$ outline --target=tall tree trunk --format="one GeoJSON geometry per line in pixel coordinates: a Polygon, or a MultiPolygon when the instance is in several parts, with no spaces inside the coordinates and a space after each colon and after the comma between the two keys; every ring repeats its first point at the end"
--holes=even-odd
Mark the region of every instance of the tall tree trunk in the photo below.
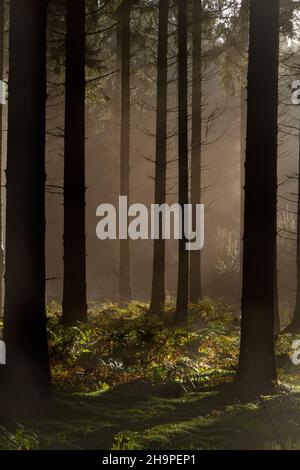
{"type": "Polygon", "coordinates": [[[250,4],[250,34],[248,80],[247,142],[246,147],[245,183],[244,247],[241,340],[238,374],[239,381],[259,393],[267,392],[273,389],[276,382],[276,374],[274,352],[274,329],[276,262],[277,180],[277,133],[278,99],[279,25],[279,0],[252,0],[250,4]]]}
{"type": "MultiPolygon", "coordinates": [[[[243,259],[243,244],[244,222],[244,197],[245,175],[246,140],[247,134],[247,87],[245,86],[246,76],[246,71],[243,70],[241,79],[242,83],[241,87],[240,104],[240,174],[241,172],[240,179],[241,181],[240,188],[240,259],[239,272],[240,276],[240,292],[242,292],[242,281],[243,259]]],[[[240,38],[241,58],[243,54],[247,55],[249,43],[249,0],[242,0],[239,13],[241,24],[240,38]]],[[[243,67],[243,62],[241,62],[241,66],[243,67]]]]}
{"type": "MultiPolygon", "coordinates": [[[[187,51],[187,2],[178,0],[178,111],[179,115],[178,128],[178,148],[179,170],[179,203],[184,213],[184,205],[188,203],[189,199],[188,168],[188,103],[187,96],[188,74],[187,60],[188,56],[187,51]]],[[[182,222],[182,230],[183,234],[182,238],[179,242],[178,284],[177,291],[177,300],[175,320],[181,323],[185,321],[188,313],[188,275],[189,255],[186,249],[186,240],[184,236],[184,222],[182,222]]]]}
{"type": "Polygon", "coordinates": [[[46,103],[46,29],[47,1],[35,0],[11,0],[10,4],[9,61],[9,98],[8,131],[7,189],[5,303],[4,334],[7,350],[7,375],[9,382],[10,394],[22,401],[37,401],[51,398],[45,310],[45,125],[46,103]]]}
{"type": "MultiPolygon", "coordinates": [[[[168,53],[168,28],[169,0],[160,0],[159,7],[158,55],[157,68],[157,111],[156,134],[156,151],[155,174],[155,203],[160,205],[166,203],[166,180],[167,158],[167,107],[168,53]]],[[[150,312],[159,314],[164,310],[165,296],[165,241],[162,237],[162,219],[160,223],[159,239],[154,240],[153,273],[152,286],[152,291],[150,312]]]]}
{"type": "Polygon", "coordinates": [[[245,165],[246,145],[247,123],[247,89],[243,85],[241,88],[241,99],[240,103],[241,107],[241,114],[240,137],[240,147],[241,155],[240,169],[241,173],[240,210],[240,273],[242,273],[243,263],[243,244],[244,222],[244,197],[245,175],[245,165]]]}
{"type": "MultiPolygon", "coordinates": [[[[0,313],[2,316],[3,294],[3,285],[4,263],[3,228],[3,220],[2,189],[2,167],[3,157],[2,153],[3,141],[3,96],[1,96],[0,107],[0,313]]],[[[3,88],[4,72],[4,33],[5,11],[5,7],[4,0],[1,0],[0,3],[0,78],[3,88]]],[[[3,94],[4,95],[4,91],[2,88],[3,94]]]]}
{"type": "Polygon", "coordinates": [[[297,218],[297,229],[296,252],[296,301],[295,308],[293,317],[291,322],[284,331],[286,333],[295,333],[300,331],[300,127],[299,129],[299,147],[298,151],[299,155],[298,166],[298,185],[297,218]]]}
{"type": "Polygon", "coordinates": [[[65,149],[64,172],[64,272],[63,295],[63,324],[71,325],[78,321],[83,322],[87,321],[86,278],[86,245],[85,222],[85,0],[67,0],[67,13],[66,60],[66,84],[65,107],[65,149]]]}
{"type": "MultiPolygon", "coordinates": [[[[130,24],[131,0],[123,0],[120,10],[121,32],[121,131],[120,166],[120,195],[129,197],[129,184],[130,162],[130,74],[130,24]]],[[[120,302],[127,302],[131,300],[131,273],[130,246],[128,237],[120,240],[120,253],[119,292],[120,302]]]]}
{"type": "MultiPolygon", "coordinates": [[[[193,76],[192,99],[192,144],[191,167],[191,202],[193,206],[194,215],[193,220],[195,220],[195,210],[196,204],[200,204],[201,200],[201,175],[202,125],[202,7],[201,0],[193,0],[193,76]]],[[[201,273],[201,250],[190,252],[190,301],[194,303],[200,300],[202,296],[201,273]]]]}

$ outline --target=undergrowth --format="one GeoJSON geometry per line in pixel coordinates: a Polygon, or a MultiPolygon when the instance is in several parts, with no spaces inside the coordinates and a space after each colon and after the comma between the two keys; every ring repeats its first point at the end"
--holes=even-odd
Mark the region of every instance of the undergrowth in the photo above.
{"type": "Polygon", "coordinates": [[[133,302],[125,309],[112,304],[92,305],[89,314],[89,322],[65,329],[61,326],[61,314],[59,306],[54,303],[48,304],[48,327],[51,367],[55,398],[49,414],[42,419],[25,419],[7,424],[0,423],[0,448],[17,450],[38,449],[212,449],[300,449],[300,366],[295,366],[291,360],[293,341],[299,337],[286,334],[279,337],[276,346],[276,354],[279,381],[283,386],[276,395],[244,404],[227,398],[220,391],[224,384],[232,381],[236,370],[239,350],[239,320],[228,306],[206,299],[196,305],[190,305],[186,327],[177,327],[174,323],[174,305],[170,302],[163,317],[154,317],[148,314],[148,304],[133,302]]]}
{"type": "Polygon", "coordinates": [[[89,324],[80,324],[65,330],[61,325],[59,311],[54,304],[49,309],[49,340],[52,374],[55,385],[64,390],[89,391],[106,389],[138,379],[143,379],[155,383],[179,382],[186,388],[194,388],[206,382],[216,381],[220,378],[234,372],[239,344],[238,323],[228,307],[205,299],[200,304],[190,306],[187,326],[179,328],[173,325],[173,306],[169,305],[164,316],[160,318],[151,316],[148,312],[148,305],[136,302],[130,304],[126,310],[113,305],[96,305],[91,308],[89,324]]]}

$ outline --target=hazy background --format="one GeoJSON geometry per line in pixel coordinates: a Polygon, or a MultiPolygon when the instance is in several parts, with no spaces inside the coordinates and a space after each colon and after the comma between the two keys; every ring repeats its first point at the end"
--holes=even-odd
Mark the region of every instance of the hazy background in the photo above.
{"type": "MultiPolygon", "coordinates": [[[[205,205],[205,246],[202,253],[203,294],[207,296],[223,300],[236,305],[237,312],[240,299],[240,266],[241,170],[241,101],[239,89],[232,93],[225,89],[219,65],[213,65],[206,70],[207,77],[204,84],[203,116],[203,154],[202,201],[205,205]]],[[[120,134],[118,85],[120,78],[118,72],[110,78],[87,86],[86,125],[86,158],[87,214],[86,219],[88,300],[118,300],[118,241],[99,241],[96,236],[96,209],[99,204],[110,203],[117,205],[119,194],[119,138],[120,134]]],[[[294,305],[295,289],[295,221],[297,181],[287,179],[298,172],[298,133],[300,108],[291,105],[291,84],[297,73],[286,76],[286,70],[281,70],[282,78],[280,82],[279,184],[278,214],[279,219],[278,259],[279,281],[279,300],[282,314],[292,310],[294,305]]],[[[63,263],[63,163],[64,92],[62,72],[58,69],[49,71],[47,133],[47,297],[61,302],[62,293],[63,263]]],[[[130,203],[143,203],[149,206],[154,202],[155,113],[156,95],[155,72],[145,85],[136,69],[134,38],[132,48],[133,62],[132,89],[130,203]]],[[[152,272],[152,240],[146,241],[131,241],[132,286],[134,298],[149,301],[152,272]]],[[[176,64],[169,72],[171,79],[169,90],[168,193],[168,203],[177,201],[177,146],[176,123],[177,118],[176,87],[176,64]]],[[[177,241],[167,241],[166,275],[168,296],[175,296],[177,277],[177,241]]],[[[100,59],[108,61],[111,71],[116,69],[116,56],[108,49],[104,49],[100,59]]],[[[297,63],[298,42],[289,45],[297,63]]],[[[153,65],[155,71],[155,57],[151,57],[153,65]]]]}

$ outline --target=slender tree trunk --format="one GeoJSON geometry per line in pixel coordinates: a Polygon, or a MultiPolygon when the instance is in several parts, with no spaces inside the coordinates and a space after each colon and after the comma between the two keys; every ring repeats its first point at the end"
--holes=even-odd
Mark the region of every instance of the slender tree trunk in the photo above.
{"type": "Polygon", "coordinates": [[[242,273],[243,265],[243,244],[244,222],[244,204],[245,200],[244,197],[245,175],[245,165],[246,145],[247,123],[247,90],[243,85],[241,88],[241,115],[240,138],[241,160],[240,164],[241,178],[240,206],[240,273],[242,273]]]}
{"type": "Polygon", "coordinates": [[[296,290],[296,303],[293,318],[291,322],[288,326],[284,331],[286,333],[295,333],[300,331],[300,127],[299,129],[299,147],[298,151],[299,155],[298,166],[298,189],[297,224],[296,258],[296,283],[297,281],[296,290]]]}
{"type": "Polygon", "coordinates": [[[47,1],[35,0],[10,0],[9,89],[8,138],[7,181],[5,304],[4,337],[7,348],[7,373],[10,397],[15,396],[21,401],[37,401],[51,398],[45,310],[45,125],[46,103],[46,29],[47,1]]]}
{"type": "Polygon", "coordinates": [[[63,324],[71,325],[77,322],[85,322],[87,318],[86,277],[86,245],[85,222],[85,86],[85,0],[67,0],[67,13],[66,60],[65,126],[65,149],[64,172],[64,272],[63,295],[63,324]]]}
{"type": "Polygon", "coordinates": [[[239,381],[259,393],[267,392],[273,389],[276,383],[276,374],[274,352],[274,329],[276,262],[277,200],[277,128],[278,106],[279,16],[279,0],[252,0],[250,4],[250,34],[248,80],[247,142],[246,147],[245,181],[244,247],[241,340],[238,374],[239,381]]]}
{"type": "MultiPolygon", "coordinates": [[[[240,178],[241,182],[240,189],[240,261],[239,277],[240,281],[240,292],[242,292],[242,281],[243,259],[243,244],[244,222],[244,204],[245,168],[246,149],[247,127],[247,87],[245,86],[246,76],[246,71],[243,72],[240,99],[240,111],[241,115],[240,128],[240,170],[241,174],[240,178]]],[[[240,17],[241,25],[240,39],[241,41],[240,45],[241,49],[241,58],[243,54],[247,55],[249,43],[249,0],[242,0],[239,13],[240,17]]]]}
{"type": "MultiPolygon", "coordinates": [[[[201,0],[193,0],[193,77],[192,100],[192,144],[191,167],[191,202],[193,206],[194,215],[193,220],[195,220],[195,210],[196,204],[200,204],[201,200],[201,170],[202,130],[202,9],[201,0]]],[[[201,250],[190,252],[190,301],[194,303],[200,300],[202,296],[201,273],[201,250]]]]}
{"type": "MultiPolygon", "coordinates": [[[[129,197],[129,184],[130,162],[130,73],[130,24],[131,0],[123,0],[120,10],[121,30],[121,137],[120,160],[120,195],[129,197]]],[[[120,239],[120,261],[119,284],[119,292],[120,302],[129,302],[131,299],[131,271],[130,248],[129,239],[120,239]]]]}
{"type": "MultiPolygon", "coordinates": [[[[166,180],[167,158],[167,90],[168,86],[167,82],[168,78],[168,28],[169,0],[160,0],[159,7],[158,55],[157,68],[157,111],[156,134],[156,151],[155,174],[155,203],[160,205],[166,203],[166,180]]],[[[160,220],[160,226],[159,239],[154,241],[153,271],[152,288],[152,292],[150,312],[159,314],[164,311],[165,297],[165,241],[162,237],[162,220],[160,220]]]]}
{"type": "MultiPolygon", "coordinates": [[[[1,96],[2,100],[0,102],[0,313],[2,316],[3,294],[3,285],[4,263],[4,255],[3,232],[3,216],[2,193],[2,167],[3,157],[2,153],[3,141],[3,101],[4,96],[1,96]]],[[[0,79],[2,82],[2,90],[3,92],[4,68],[4,33],[5,11],[5,7],[4,0],[1,0],[0,3],[0,79]]]]}
{"type": "MultiPolygon", "coordinates": [[[[188,112],[187,87],[188,83],[187,50],[187,2],[178,0],[178,93],[178,111],[179,115],[178,130],[178,148],[179,170],[179,203],[184,213],[184,205],[188,203],[189,199],[188,168],[188,112]]],[[[182,230],[183,234],[182,238],[179,242],[178,284],[177,291],[177,300],[175,320],[179,322],[185,322],[188,311],[188,274],[189,256],[185,246],[186,242],[184,235],[184,223],[182,223],[182,230]]]]}
{"type": "Polygon", "coordinates": [[[275,269],[276,269],[275,286],[274,291],[275,289],[274,296],[274,336],[276,340],[281,331],[281,325],[279,308],[279,304],[278,281],[278,276],[277,259],[277,254],[276,252],[275,269]]]}

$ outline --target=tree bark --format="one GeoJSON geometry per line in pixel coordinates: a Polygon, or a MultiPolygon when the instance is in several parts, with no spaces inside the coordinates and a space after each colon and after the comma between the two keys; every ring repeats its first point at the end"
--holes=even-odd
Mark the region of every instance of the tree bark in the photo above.
{"type": "MultiPolygon", "coordinates": [[[[179,170],[179,202],[183,213],[184,205],[188,203],[189,199],[188,168],[188,103],[187,96],[188,74],[187,59],[188,55],[187,50],[187,2],[178,0],[178,111],[179,115],[178,124],[178,148],[179,170]]],[[[182,229],[183,235],[179,243],[178,281],[175,321],[182,323],[185,322],[188,311],[188,293],[189,256],[185,246],[186,242],[184,235],[184,223],[182,223],[182,229]]]]}
{"type": "Polygon", "coordinates": [[[7,184],[6,241],[5,309],[4,314],[4,337],[7,349],[7,374],[9,397],[17,397],[19,401],[33,402],[50,399],[51,393],[46,326],[45,301],[45,126],[46,104],[46,29],[47,1],[35,0],[12,0],[10,4],[9,61],[9,94],[7,184]]]}
{"type": "Polygon", "coordinates": [[[258,393],[270,392],[276,384],[276,374],[274,352],[274,330],[275,300],[277,221],[277,139],[278,93],[279,31],[279,0],[252,0],[250,4],[250,33],[248,79],[247,142],[246,146],[245,185],[244,244],[241,337],[240,354],[237,379],[243,384],[252,388],[258,393]]]}
{"type": "MultiPolygon", "coordinates": [[[[195,210],[196,204],[201,204],[201,165],[202,143],[202,7],[201,0],[193,0],[193,67],[192,106],[192,143],[191,166],[191,202],[193,205],[193,211],[194,215],[193,220],[195,220],[195,210]]],[[[201,273],[201,250],[190,252],[190,300],[193,304],[200,300],[202,296],[201,273]]]]}
{"type": "MultiPolygon", "coordinates": [[[[241,80],[242,80],[240,100],[240,116],[241,120],[240,125],[240,155],[241,159],[240,164],[240,170],[241,174],[240,178],[241,182],[240,189],[240,262],[240,292],[242,292],[242,281],[243,259],[243,244],[244,222],[244,197],[245,175],[246,140],[247,136],[247,87],[245,86],[246,72],[242,74],[241,80]]],[[[249,41],[249,0],[242,0],[239,13],[241,25],[240,36],[241,57],[243,57],[243,52],[248,51],[249,41]]],[[[241,64],[243,67],[243,62],[241,64]]]]}
{"type": "Polygon", "coordinates": [[[65,119],[65,149],[64,172],[64,271],[63,294],[63,325],[71,325],[77,322],[85,322],[87,318],[86,277],[86,245],[85,222],[85,120],[85,0],[67,0],[67,7],[66,66],[65,119]]]}
{"type": "MultiPolygon", "coordinates": [[[[123,0],[120,10],[121,32],[121,131],[120,166],[120,195],[129,197],[129,184],[130,162],[130,73],[130,23],[131,1],[127,0],[123,0]]],[[[131,270],[130,247],[129,239],[120,239],[120,256],[119,279],[119,299],[121,303],[125,303],[131,301],[131,270]]]]}
{"type": "MultiPolygon", "coordinates": [[[[167,110],[168,66],[168,28],[169,0],[160,0],[159,7],[158,55],[157,68],[157,111],[156,134],[156,151],[155,174],[155,203],[160,205],[166,203],[166,181],[167,159],[167,110]]],[[[158,314],[162,313],[164,309],[165,299],[165,241],[162,237],[162,219],[160,223],[159,239],[154,240],[153,271],[152,288],[152,292],[150,308],[151,313],[158,314]]]]}
{"type": "MultiPolygon", "coordinates": [[[[0,105],[0,313],[2,316],[3,294],[3,286],[4,264],[4,255],[3,232],[3,220],[2,187],[2,174],[3,156],[2,152],[3,144],[3,103],[1,100],[0,105]]],[[[0,3],[0,79],[2,82],[3,87],[4,73],[4,33],[5,11],[5,7],[4,0],[1,0],[0,3]]]]}

